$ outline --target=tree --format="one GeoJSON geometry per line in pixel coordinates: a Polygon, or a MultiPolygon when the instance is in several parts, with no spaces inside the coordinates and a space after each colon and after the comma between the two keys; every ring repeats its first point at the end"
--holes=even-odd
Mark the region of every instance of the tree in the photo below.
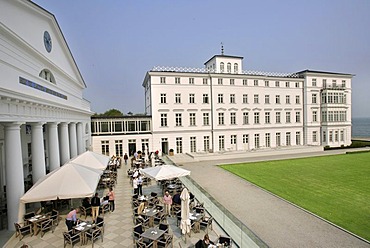
{"type": "Polygon", "coordinates": [[[120,111],[116,109],[111,109],[101,114],[95,114],[92,116],[97,117],[122,117],[123,115],[124,114],[120,111]]]}

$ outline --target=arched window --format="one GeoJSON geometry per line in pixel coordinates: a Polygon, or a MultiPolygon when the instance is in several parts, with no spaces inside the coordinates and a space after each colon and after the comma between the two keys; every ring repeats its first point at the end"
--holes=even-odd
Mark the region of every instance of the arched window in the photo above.
{"type": "Polygon", "coordinates": [[[224,71],[224,64],[222,61],[220,64],[220,72],[223,73],[224,71]]]}
{"type": "Polygon", "coordinates": [[[231,63],[227,63],[227,72],[230,73],[231,73],[231,63]]]}
{"type": "Polygon", "coordinates": [[[238,64],[236,63],[234,63],[234,73],[238,73],[238,64]]]}
{"type": "Polygon", "coordinates": [[[54,77],[50,70],[46,69],[44,69],[40,72],[39,76],[44,79],[52,83],[56,84],[56,82],[54,77]]]}
{"type": "Polygon", "coordinates": [[[85,128],[85,134],[89,134],[89,123],[86,123],[85,128]]]}

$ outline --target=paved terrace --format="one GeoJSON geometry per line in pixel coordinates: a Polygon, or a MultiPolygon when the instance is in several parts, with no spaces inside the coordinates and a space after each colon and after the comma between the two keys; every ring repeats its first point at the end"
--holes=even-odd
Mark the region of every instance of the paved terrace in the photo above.
{"type": "Polygon", "coordinates": [[[278,153],[268,155],[262,151],[257,151],[253,152],[253,156],[247,156],[252,153],[245,153],[242,157],[239,152],[234,154],[236,158],[232,158],[233,153],[223,154],[226,159],[222,159],[217,155],[208,155],[208,162],[203,153],[198,156],[192,157],[185,154],[180,154],[169,157],[174,163],[180,164],[186,169],[191,170],[191,178],[242,222],[270,247],[370,247],[369,243],[364,241],[302,209],[220,168],[216,165],[239,162],[246,162],[283,159],[316,156],[320,156],[344,153],[347,150],[320,151],[316,151],[308,153],[300,153],[298,149],[296,152],[288,151],[284,154],[278,153]]]}

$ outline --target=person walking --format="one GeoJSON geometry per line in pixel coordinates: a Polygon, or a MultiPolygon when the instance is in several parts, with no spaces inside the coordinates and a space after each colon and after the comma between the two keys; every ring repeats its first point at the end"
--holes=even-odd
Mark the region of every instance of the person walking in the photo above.
{"type": "Polygon", "coordinates": [[[171,215],[171,210],[172,200],[172,196],[168,193],[170,192],[166,191],[164,196],[163,197],[163,201],[165,209],[165,214],[169,216],[171,215]]]}
{"type": "Polygon", "coordinates": [[[94,197],[92,197],[91,201],[92,215],[92,219],[94,222],[99,214],[100,200],[100,198],[98,197],[98,193],[95,193],[94,197]]]}
{"type": "Polygon", "coordinates": [[[125,153],[124,157],[125,165],[127,165],[128,157],[127,153],[125,153]]]}
{"type": "Polygon", "coordinates": [[[113,212],[114,212],[115,208],[115,195],[113,191],[113,188],[110,188],[108,194],[107,194],[109,198],[108,197],[108,201],[110,204],[110,211],[113,212]]]}

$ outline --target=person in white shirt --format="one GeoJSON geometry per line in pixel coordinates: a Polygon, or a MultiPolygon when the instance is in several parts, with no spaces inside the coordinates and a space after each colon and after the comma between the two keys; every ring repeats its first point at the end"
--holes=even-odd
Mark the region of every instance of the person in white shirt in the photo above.
{"type": "Polygon", "coordinates": [[[138,193],[138,177],[134,177],[133,180],[133,184],[134,194],[137,195],[138,193]]]}

